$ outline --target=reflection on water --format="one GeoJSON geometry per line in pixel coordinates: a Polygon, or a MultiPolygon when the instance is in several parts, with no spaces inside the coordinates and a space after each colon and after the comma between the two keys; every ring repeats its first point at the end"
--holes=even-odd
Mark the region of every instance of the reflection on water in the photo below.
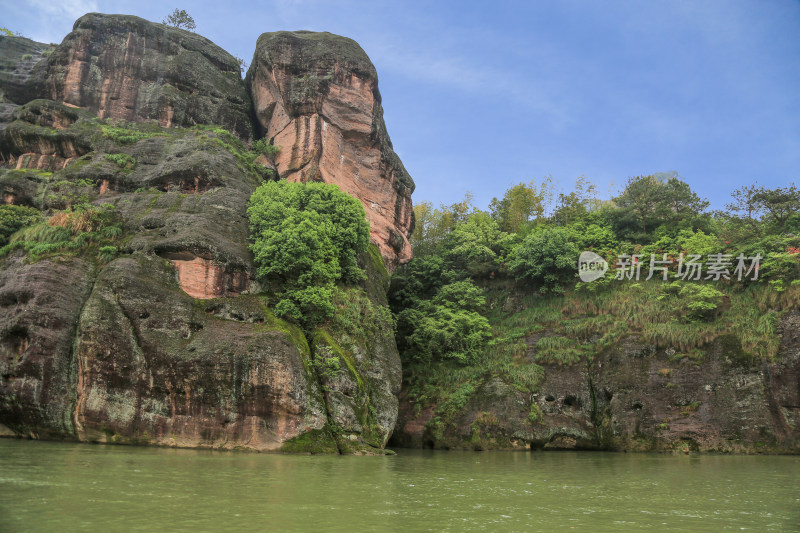
{"type": "Polygon", "coordinates": [[[456,452],[400,450],[396,457],[294,456],[37,442],[0,439],[0,531],[240,531],[637,531],[642,530],[715,532],[725,530],[800,531],[800,457],[768,456],[679,456],[577,452],[456,452]]]}

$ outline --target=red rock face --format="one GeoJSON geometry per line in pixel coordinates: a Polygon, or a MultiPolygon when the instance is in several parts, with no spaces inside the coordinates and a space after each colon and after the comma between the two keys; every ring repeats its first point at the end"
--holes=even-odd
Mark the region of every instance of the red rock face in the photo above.
{"type": "Polygon", "coordinates": [[[249,284],[249,278],[247,272],[229,272],[211,260],[198,257],[189,258],[169,259],[178,274],[179,283],[183,291],[194,298],[201,299],[208,299],[226,296],[236,296],[248,288],[249,284]]]}
{"type": "Polygon", "coordinates": [[[53,154],[31,153],[21,154],[18,158],[11,157],[7,166],[17,169],[32,169],[48,171],[54,171],[64,169],[73,158],[63,158],[53,154]]]}
{"type": "Polygon", "coordinates": [[[223,126],[245,139],[249,139],[252,131],[247,94],[242,83],[238,62],[231,55],[197,34],[146,21],[135,16],[87,14],[76,21],[74,28],[48,59],[40,74],[41,91],[53,100],[89,110],[101,118],[133,121],[154,120],[164,127],[212,124],[223,126]]]}
{"type": "Polygon", "coordinates": [[[390,271],[399,264],[411,260],[412,251],[407,239],[413,229],[411,195],[414,185],[392,148],[383,120],[375,70],[366,55],[354,41],[325,33],[295,32],[280,32],[260,36],[247,81],[262,134],[282,148],[275,162],[281,177],[291,181],[321,181],[334,184],[362,202],[370,225],[372,242],[378,246],[390,271]]]}

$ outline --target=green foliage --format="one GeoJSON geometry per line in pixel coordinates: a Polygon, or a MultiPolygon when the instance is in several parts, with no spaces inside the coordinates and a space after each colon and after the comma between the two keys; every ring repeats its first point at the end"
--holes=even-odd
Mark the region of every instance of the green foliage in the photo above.
{"type": "Polygon", "coordinates": [[[449,206],[442,205],[436,210],[430,202],[421,202],[414,206],[415,225],[413,234],[409,237],[417,257],[423,258],[436,253],[446,236],[459,224],[465,220],[468,216],[476,211],[472,201],[472,193],[467,193],[464,199],[449,206]]]}
{"type": "MultiPolygon", "coordinates": [[[[430,202],[415,205],[414,260],[394,271],[388,299],[397,319],[396,337],[404,367],[404,377],[417,409],[436,402],[436,414],[427,429],[440,436],[466,402],[489,379],[499,378],[523,393],[534,393],[543,377],[542,365],[591,364],[596,356],[619,348],[626,339],[639,338],[643,357],[664,348],[673,360],[701,362],[711,343],[721,343],[726,356],[742,361],[775,359],[780,340],[776,330],[782,316],[800,304],[800,216],[794,186],[770,190],[755,186],[736,191],[729,212],[706,213],[708,205],[675,173],[663,173],[631,179],[615,201],[598,202],[593,185],[581,177],[572,192],[560,194],[556,210],[548,216],[549,190],[519,183],[491,204],[492,216],[473,207],[470,195],[463,202],[434,209],[430,202]],[[647,263],[651,254],[672,260],[672,279],[680,256],[698,255],[706,261],[711,254],[731,254],[731,280],[693,282],[646,280],[647,266],[639,283],[614,280],[613,272],[598,281],[574,284],[579,251],[593,250],[614,265],[619,254],[638,255],[647,263]],[[758,282],[736,280],[733,271],[739,254],[762,257],[758,282]]],[[[532,407],[530,421],[535,424],[542,416],[532,407]]]]}
{"type": "Polygon", "coordinates": [[[572,364],[580,361],[584,353],[584,351],[575,338],[569,338],[561,336],[542,337],[536,344],[536,354],[535,358],[537,362],[547,363],[572,364]]]}
{"type": "Polygon", "coordinates": [[[270,161],[274,162],[275,157],[280,153],[280,147],[272,144],[270,139],[263,138],[253,142],[250,151],[258,155],[265,155],[270,161]]]}
{"type": "Polygon", "coordinates": [[[61,209],[70,209],[74,206],[88,204],[94,192],[94,183],[86,179],[79,179],[75,180],[62,180],[49,184],[46,189],[45,198],[47,205],[52,208],[61,209]]]}
{"type": "Polygon", "coordinates": [[[706,284],[687,284],[680,289],[678,296],[682,299],[688,311],[686,318],[689,320],[709,320],[714,317],[720,304],[725,294],[706,284]]]}
{"type": "Polygon", "coordinates": [[[177,8],[165,18],[161,23],[177,28],[193,31],[197,28],[194,20],[185,10],[178,10],[177,8]]]}
{"type": "Polygon", "coordinates": [[[576,179],[574,190],[567,194],[559,194],[558,205],[552,217],[553,221],[558,225],[566,226],[585,219],[589,211],[598,205],[596,186],[589,181],[586,177],[582,176],[576,179]]]}
{"type": "Polygon", "coordinates": [[[337,288],[333,296],[333,303],[336,311],[330,325],[332,330],[348,336],[352,339],[365,340],[369,343],[382,333],[393,332],[395,328],[394,318],[388,307],[380,305],[375,305],[361,288],[353,287],[351,288],[337,288]]]}
{"type": "Polygon", "coordinates": [[[397,317],[400,346],[404,349],[409,357],[419,362],[427,362],[439,360],[452,360],[468,364],[478,359],[491,336],[488,320],[480,314],[485,305],[485,299],[480,288],[476,287],[471,281],[459,281],[441,287],[430,300],[414,300],[412,305],[400,312],[397,317]]]}
{"type": "Polygon", "coordinates": [[[433,304],[450,308],[456,310],[462,310],[476,312],[482,311],[486,303],[482,290],[469,281],[459,281],[441,287],[441,288],[432,300],[433,304]]]}
{"type": "Polygon", "coordinates": [[[259,278],[278,294],[278,302],[275,308],[275,315],[310,325],[332,318],[334,312],[333,299],[336,282],[354,283],[364,279],[364,273],[357,265],[357,256],[366,249],[369,238],[369,229],[361,203],[338,189],[335,185],[319,183],[293,183],[281,181],[264,183],[252,194],[248,208],[253,252],[259,278]]]}
{"type": "Polygon", "coordinates": [[[269,139],[263,139],[253,142],[251,149],[247,149],[243,142],[230,132],[222,127],[210,125],[198,125],[193,128],[203,132],[210,132],[215,135],[209,139],[213,142],[234,155],[239,162],[243,171],[253,174],[263,179],[272,176],[273,170],[255,162],[260,155],[265,155],[269,160],[274,162],[274,158],[280,151],[280,147],[276,145],[272,145],[269,139]]]}
{"type": "Polygon", "coordinates": [[[776,281],[789,282],[800,279],[800,250],[789,246],[788,251],[773,251],[767,252],[762,263],[760,275],[761,278],[770,282],[776,281]]]}
{"type": "Polygon", "coordinates": [[[514,237],[500,231],[498,224],[486,213],[478,211],[471,214],[462,222],[456,225],[442,243],[442,254],[448,265],[452,269],[464,270],[467,275],[474,277],[482,277],[491,275],[499,270],[514,241],[514,237]]]}
{"type": "MultiPolygon", "coordinates": [[[[335,380],[340,374],[342,370],[342,363],[339,356],[335,355],[330,346],[324,345],[319,345],[315,351],[313,362],[314,367],[319,378],[325,383],[331,380],[335,380]]],[[[327,386],[323,384],[323,390],[327,390],[327,386]]]]}
{"type": "Polygon", "coordinates": [[[16,249],[23,249],[34,261],[53,254],[70,254],[93,253],[102,261],[108,261],[118,252],[113,243],[122,233],[120,215],[112,205],[95,206],[82,204],[67,210],[55,212],[49,219],[21,229],[12,235],[8,244],[0,248],[0,258],[16,249]]]}
{"type": "Polygon", "coordinates": [[[760,187],[753,190],[751,200],[755,204],[756,209],[766,214],[768,222],[774,224],[778,231],[783,230],[787,222],[791,216],[800,211],[800,192],[793,183],[790,186],[771,189],[760,187]]]}
{"type": "Polygon", "coordinates": [[[5,246],[8,242],[12,234],[21,229],[36,223],[40,221],[42,217],[39,211],[28,207],[12,205],[0,205],[0,246],[5,246]]]}
{"type": "Polygon", "coordinates": [[[156,132],[144,131],[123,126],[105,125],[101,125],[101,130],[104,136],[105,137],[121,145],[132,144],[144,139],[156,136],[163,136],[167,134],[160,132],[156,132]]]}
{"type": "Polygon", "coordinates": [[[120,168],[126,170],[133,170],[136,165],[136,161],[133,157],[123,153],[117,153],[115,154],[106,154],[105,159],[114,163],[120,168]]]}
{"type": "Polygon", "coordinates": [[[517,233],[522,226],[531,220],[540,220],[543,216],[552,199],[553,192],[552,179],[546,178],[538,187],[534,181],[514,185],[507,190],[501,200],[494,198],[490,205],[491,214],[498,222],[501,230],[511,233],[517,233]]]}
{"type": "Polygon", "coordinates": [[[642,241],[649,240],[648,235],[659,226],[664,225],[675,229],[687,225],[695,227],[709,203],[695,194],[688,185],[674,173],[634,177],[629,179],[624,190],[613,202],[621,209],[615,214],[616,226],[623,235],[642,241]]]}
{"type": "Polygon", "coordinates": [[[118,248],[116,246],[112,246],[103,246],[98,249],[98,256],[102,262],[110,262],[116,256],[118,252],[118,248]]]}
{"type": "Polygon", "coordinates": [[[559,228],[546,228],[530,233],[511,253],[509,262],[511,270],[518,279],[530,281],[538,285],[541,292],[551,292],[558,293],[563,292],[564,286],[574,278],[577,271],[577,260],[580,252],[566,230],[559,228]]]}

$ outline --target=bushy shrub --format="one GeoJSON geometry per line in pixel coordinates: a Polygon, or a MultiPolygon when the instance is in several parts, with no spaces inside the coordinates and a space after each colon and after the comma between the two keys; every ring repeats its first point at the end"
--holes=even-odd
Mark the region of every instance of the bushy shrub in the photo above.
{"type": "Polygon", "coordinates": [[[108,261],[116,254],[116,248],[111,243],[122,234],[120,215],[112,205],[99,206],[80,204],[72,208],[56,212],[46,220],[35,223],[18,231],[9,239],[9,243],[0,248],[0,257],[15,249],[23,249],[35,260],[45,255],[55,253],[81,253],[88,248],[97,251],[101,260],[108,261]]]}
{"type": "Polygon", "coordinates": [[[361,203],[332,185],[320,183],[294,183],[281,181],[263,183],[251,196],[247,213],[250,223],[252,243],[250,247],[254,255],[258,275],[278,296],[275,314],[310,325],[332,317],[334,310],[332,302],[336,282],[354,283],[364,279],[364,273],[358,266],[356,257],[368,247],[369,227],[361,203]]]}
{"type": "Polygon", "coordinates": [[[660,285],[657,300],[665,301],[675,314],[675,318],[682,322],[708,321],[714,319],[726,295],[709,284],[688,283],[681,281],[674,281],[660,285]]]}
{"type": "Polygon", "coordinates": [[[397,317],[400,344],[413,359],[423,363],[442,360],[453,360],[466,364],[471,364],[478,360],[491,336],[491,329],[487,319],[480,313],[485,305],[483,291],[467,279],[442,286],[431,300],[417,300],[413,306],[400,312],[397,317]]]}
{"type": "Polygon", "coordinates": [[[270,140],[266,138],[253,141],[250,151],[258,155],[265,155],[270,161],[274,161],[274,159],[280,152],[280,147],[276,145],[271,144],[270,140]]]}
{"type": "Polygon", "coordinates": [[[118,153],[114,154],[106,154],[105,159],[110,161],[116,164],[119,168],[128,170],[132,170],[136,167],[136,162],[135,158],[123,153],[118,153]]]}
{"type": "Polygon", "coordinates": [[[724,297],[723,293],[709,285],[705,284],[686,284],[680,291],[678,295],[682,300],[687,310],[685,318],[691,321],[712,319],[716,314],[718,309],[724,297]]]}
{"type": "Polygon", "coordinates": [[[403,311],[398,317],[398,330],[402,329],[411,333],[403,340],[409,355],[418,362],[431,362],[445,360],[453,360],[466,364],[475,363],[482,353],[491,336],[491,329],[487,319],[476,312],[456,309],[428,301],[424,301],[414,308],[403,311]]]}
{"type": "Polygon", "coordinates": [[[31,225],[41,220],[41,215],[39,211],[33,208],[13,205],[2,205],[0,208],[0,246],[5,246],[8,242],[10,236],[21,228],[31,225]]]}
{"type": "Polygon", "coordinates": [[[561,293],[565,285],[573,280],[577,271],[577,261],[580,252],[575,243],[571,240],[568,232],[562,228],[544,228],[529,234],[512,252],[509,263],[511,270],[518,279],[531,281],[539,285],[541,292],[548,292],[561,293]]]}

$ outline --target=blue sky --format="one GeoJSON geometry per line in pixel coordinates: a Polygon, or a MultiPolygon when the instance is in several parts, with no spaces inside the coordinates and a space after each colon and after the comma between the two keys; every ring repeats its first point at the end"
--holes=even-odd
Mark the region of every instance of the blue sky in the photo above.
{"type": "Polygon", "coordinates": [[[800,166],[800,1],[640,1],[417,2],[282,0],[257,2],[199,2],[175,4],[145,0],[134,2],[93,0],[65,1],[57,5],[45,0],[3,1],[4,25],[36,40],[59,42],[70,31],[75,18],[88,11],[134,14],[158,22],[175,7],[186,9],[196,20],[198,32],[249,63],[258,34],[269,31],[303,29],[334,32],[357,40],[377,66],[387,125],[396,150],[417,184],[414,201],[455,202],[470,190],[481,208],[513,183],[551,176],[567,191],[580,174],[596,183],[602,197],[616,192],[629,176],[676,170],[696,191],[721,209],[734,188],[757,181],[762,185],[783,186],[797,180],[800,166]]]}

